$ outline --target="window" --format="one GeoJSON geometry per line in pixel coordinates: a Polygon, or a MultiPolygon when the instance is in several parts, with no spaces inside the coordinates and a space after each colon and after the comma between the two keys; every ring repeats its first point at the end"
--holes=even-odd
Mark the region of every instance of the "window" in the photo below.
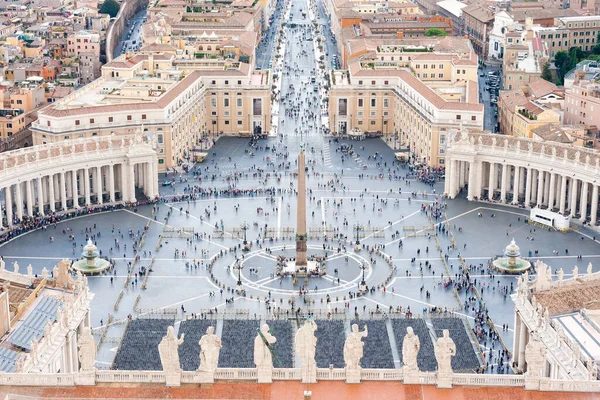
{"type": "Polygon", "coordinates": [[[385,80],[384,83],[384,85],[389,85],[389,81],[385,80]]]}
{"type": "Polygon", "coordinates": [[[225,120],[225,125],[229,125],[230,121],[229,120],[225,120]]]}
{"type": "Polygon", "coordinates": [[[216,80],[212,80],[211,83],[211,84],[216,85],[216,80]]]}
{"type": "Polygon", "coordinates": [[[157,136],[157,140],[158,144],[162,144],[164,143],[164,139],[163,134],[158,134],[157,136]]]}
{"type": "Polygon", "coordinates": [[[438,74],[439,79],[440,78],[443,78],[444,76],[444,74],[438,74]]]}
{"type": "Polygon", "coordinates": [[[238,108],[244,107],[243,106],[243,99],[241,98],[237,98],[236,100],[236,104],[238,108]]]}
{"type": "Polygon", "coordinates": [[[388,108],[389,106],[389,99],[385,98],[383,101],[383,104],[384,108],[388,108]]]}
{"type": "Polygon", "coordinates": [[[242,121],[240,120],[238,120],[237,123],[237,125],[242,125],[242,121]]]}
{"type": "Polygon", "coordinates": [[[376,115],[376,111],[371,111],[370,114],[371,117],[376,117],[377,113],[376,115]]]}
{"type": "Polygon", "coordinates": [[[376,123],[376,121],[372,120],[370,122],[371,125],[375,125],[376,123]]]}
{"type": "Polygon", "coordinates": [[[51,127],[49,126],[51,126],[51,122],[49,121],[47,121],[47,126],[51,127]]]}
{"type": "Polygon", "coordinates": [[[146,114],[142,114],[141,118],[142,120],[146,120],[147,116],[146,114]]]}
{"type": "Polygon", "coordinates": [[[253,99],[253,115],[256,116],[262,116],[262,99],[258,98],[257,99],[253,99]]]}
{"type": "Polygon", "coordinates": [[[362,85],[363,83],[362,79],[361,81],[360,79],[358,82],[359,85],[362,85]]]}
{"type": "Polygon", "coordinates": [[[371,107],[376,107],[376,100],[377,99],[373,98],[371,100],[371,107]]]}
{"type": "Polygon", "coordinates": [[[80,120],[75,120],[75,125],[78,126],[80,125],[80,120]]]}
{"type": "Polygon", "coordinates": [[[476,121],[477,120],[476,116],[472,116],[471,119],[472,121],[476,121]]]}
{"type": "Polygon", "coordinates": [[[423,76],[424,79],[428,78],[428,74],[426,73],[424,73],[423,76]]]}
{"type": "Polygon", "coordinates": [[[376,81],[372,80],[374,81],[371,81],[372,86],[373,85],[376,85],[376,81]]]}
{"type": "Polygon", "coordinates": [[[443,64],[440,64],[439,67],[439,69],[443,69],[444,68],[443,64]]]}
{"type": "Polygon", "coordinates": [[[94,124],[94,119],[92,118],[90,118],[90,124],[94,124]]]}
{"type": "Polygon", "coordinates": [[[229,107],[229,100],[230,99],[226,98],[224,100],[224,107],[229,107]]]}
{"type": "Polygon", "coordinates": [[[127,115],[127,120],[130,121],[132,120],[132,116],[131,115],[127,115]]]}
{"type": "Polygon", "coordinates": [[[461,115],[456,115],[456,119],[459,120],[461,119],[461,115]]]}
{"type": "Polygon", "coordinates": [[[364,106],[364,101],[361,97],[361,99],[358,99],[358,107],[361,108],[364,106]]]}
{"type": "Polygon", "coordinates": [[[225,85],[228,85],[229,83],[229,81],[227,80],[225,80],[225,85]]]}
{"type": "Polygon", "coordinates": [[[338,115],[341,116],[347,116],[347,99],[338,99],[338,115]]]}
{"type": "Polygon", "coordinates": [[[109,122],[113,122],[113,117],[111,116],[107,118],[109,119],[108,120],[109,122]]]}
{"type": "Polygon", "coordinates": [[[239,79],[237,82],[238,85],[241,85],[242,83],[241,79],[240,81],[239,79]]]}
{"type": "Polygon", "coordinates": [[[211,107],[216,108],[217,106],[217,102],[216,98],[211,98],[211,107]]]}
{"type": "Polygon", "coordinates": [[[363,121],[361,120],[359,120],[358,123],[358,125],[363,125],[363,121]]]}

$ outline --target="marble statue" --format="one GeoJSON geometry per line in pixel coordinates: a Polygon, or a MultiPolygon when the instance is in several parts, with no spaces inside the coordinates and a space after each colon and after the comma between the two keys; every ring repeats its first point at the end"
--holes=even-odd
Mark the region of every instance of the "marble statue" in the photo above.
{"type": "Polygon", "coordinates": [[[357,324],[353,324],[352,327],[351,332],[347,338],[344,345],[344,358],[346,365],[346,369],[360,369],[360,361],[363,356],[363,352],[364,344],[361,339],[368,337],[368,330],[365,324],[364,329],[361,333],[357,324]]]}
{"type": "Polygon", "coordinates": [[[564,277],[564,272],[562,268],[560,268],[558,272],[558,280],[559,284],[563,281],[564,277]]]}
{"type": "Polygon", "coordinates": [[[29,264],[27,268],[27,273],[28,277],[33,277],[33,268],[31,264],[29,264]]]}
{"type": "Polygon", "coordinates": [[[44,267],[42,271],[42,278],[44,279],[48,279],[48,271],[46,267],[44,267]]]}
{"type": "Polygon", "coordinates": [[[19,273],[19,266],[17,262],[15,261],[13,264],[14,270],[13,272],[15,273],[19,273]]]}
{"type": "Polygon", "coordinates": [[[23,373],[24,371],[25,362],[26,358],[26,355],[22,354],[16,361],[15,364],[14,373],[23,373]]]}
{"type": "Polygon", "coordinates": [[[597,380],[598,376],[598,367],[596,363],[592,360],[587,361],[588,378],[591,380],[597,380]]]}
{"type": "Polygon", "coordinates": [[[524,374],[528,377],[533,378],[540,378],[542,375],[542,370],[545,365],[545,361],[546,349],[542,342],[541,342],[537,333],[533,332],[529,341],[526,346],[525,351],[525,358],[527,365],[527,372],[524,374]]]}
{"type": "Polygon", "coordinates": [[[254,363],[258,369],[273,369],[273,364],[271,350],[271,346],[276,342],[276,338],[269,332],[269,328],[268,324],[263,324],[260,329],[260,331],[255,338],[254,345],[254,363]]]}
{"type": "Polygon", "coordinates": [[[531,303],[533,307],[534,310],[538,309],[537,308],[537,299],[535,295],[533,295],[531,299],[531,303]]]}
{"type": "Polygon", "coordinates": [[[586,269],[587,275],[586,279],[590,280],[592,279],[593,269],[592,264],[590,263],[588,263],[587,270],[586,269]]]}
{"type": "Polygon", "coordinates": [[[576,280],[578,279],[578,266],[575,266],[573,269],[573,279],[576,280]]]}
{"type": "Polygon", "coordinates": [[[181,371],[178,349],[184,340],[184,335],[183,333],[179,339],[175,336],[174,327],[168,326],[166,335],[162,339],[158,346],[159,355],[164,372],[168,374],[171,373],[176,373],[181,371]]]}
{"type": "Polygon", "coordinates": [[[544,313],[543,312],[544,326],[547,327],[548,327],[550,323],[549,309],[550,308],[546,307],[544,313]]]}
{"type": "Polygon", "coordinates": [[[452,339],[450,338],[448,329],[443,329],[443,336],[439,338],[435,344],[434,348],[434,352],[438,366],[437,371],[438,375],[448,375],[452,373],[452,369],[451,362],[452,357],[456,355],[456,346],[452,339]]]}
{"type": "Polygon", "coordinates": [[[30,355],[34,363],[37,363],[39,355],[39,341],[34,339],[34,340],[31,341],[30,348],[30,355]]]}
{"type": "Polygon", "coordinates": [[[214,327],[210,325],[207,329],[206,334],[202,336],[199,342],[200,348],[200,365],[199,370],[202,371],[212,372],[216,371],[220,348],[222,348],[222,346],[220,338],[214,334],[214,327]]]}
{"type": "Polygon", "coordinates": [[[96,349],[97,349],[95,341],[91,333],[91,329],[88,327],[84,327],[81,333],[78,338],[78,356],[80,363],[80,371],[93,371],[95,367],[96,349]]]}
{"type": "Polygon", "coordinates": [[[402,347],[402,362],[403,362],[405,371],[418,371],[418,367],[417,358],[420,348],[420,341],[419,336],[415,335],[412,327],[407,327],[407,333],[404,337],[402,347]]]}
{"type": "Polygon", "coordinates": [[[295,337],[295,350],[301,361],[302,376],[302,380],[304,383],[311,382],[316,382],[316,366],[315,355],[317,339],[315,336],[315,332],[317,328],[315,321],[308,321],[297,330],[295,337]]]}

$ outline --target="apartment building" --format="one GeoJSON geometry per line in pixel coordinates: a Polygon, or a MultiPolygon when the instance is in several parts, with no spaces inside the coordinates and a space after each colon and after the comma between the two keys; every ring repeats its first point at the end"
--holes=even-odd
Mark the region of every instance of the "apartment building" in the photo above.
{"type": "Polygon", "coordinates": [[[531,101],[529,101],[522,106],[518,107],[517,111],[514,115],[513,128],[513,136],[529,138],[533,138],[533,132],[535,129],[548,124],[554,124],[558,125],[560,122],[560,115],[555,111],[539,103],[531,101]]]}
{"type": "Polygon", "coordinates": [[[150,53],[136,55],[130,58],[122,56],[105,65],[100,78],[57,101],[39,112],[38,119],[32,126],[34,145],[83,137],[106,135],[127,135],[142,129],[153,132],[156,136],[160,170],[174,167],[188,156],[191,148],[202,140],[216,139],[220,135],[255,131],[256,126],[265,127],[270,125],[270,85],[265,75],[253,73],[247,64],[233,63],[219,69],[201,68],[185,70],[178,69],[173,65],[174,58],[173,54],[150,53]],[[237,118],[240,111],[245,118],[237,118]]]}
{"type": "MultiPolygon", "coordinates": [[[[425,83],[406,68],[376,68],[367,63],[353,62],[346,75],[342,70],[334,72],[333,83],[329,98],[329,130],[341,135],[356,131],[382,136],[386,139],[408,147],[414,160],[433,166],[440,166],[444,164],[445,146],[448,132],[461,126],[482,130],[483,126],[484,105],[478,103],[478,92],[477,81],[456,79],[453,84],[446,82],[438,86],[435,82],[425,83]]],[[[428,65],[436,65],[437,72],[437,61],[427,60],[428,65]]],[[[424,65],[425,60],[419,60],[416,65],[424,65]]],[[[477,66],[476,57],[472,62],[477,66]]]]}
{"type": "Polygon", "coordinates": [[[469,38],[473,44],[474,49],[477,55],[482,58],[487,58],[488,54],[488,39],[494,23],[495,13],[492,9],[484,5],[475,3],[461,9],[464,22],[464,32],[469,38]]]}
{"type": "Polygon", "coordinates": [[[600,128],[600,84],[586,80],[580,80],[576,75],[575,81],[571,87],[566,89],[565,96],[565,103],[564,122],[569,125],[576,124],[580,124],[593,125],[600,128]]]}

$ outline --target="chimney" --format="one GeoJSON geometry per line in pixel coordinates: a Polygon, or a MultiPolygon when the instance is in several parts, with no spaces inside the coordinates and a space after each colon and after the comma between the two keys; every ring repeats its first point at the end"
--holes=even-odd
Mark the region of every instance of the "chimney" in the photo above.
{"type": "Polygon", "coordinates": [[[585,71],[581,70],[577,70],[579,71],[575,71],[574,78],[574,84],[578,84],[581,81],[585,79],[586,75],[585,71]]]}

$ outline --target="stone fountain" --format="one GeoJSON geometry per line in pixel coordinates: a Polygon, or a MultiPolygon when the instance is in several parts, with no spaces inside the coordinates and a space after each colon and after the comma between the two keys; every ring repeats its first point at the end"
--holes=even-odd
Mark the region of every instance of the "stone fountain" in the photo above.
{"type": "Polygon", "coordinates": [[[86,245],[84,246],[82,254],[82,258],[74,262],[71,267],[73,269],[87,275],[93,275],[101,273],[111,267],[111,265],[109,261],[99,257],[99,252],[96,245],[89,239],[86,245]]]}
{"type": "Polygon", "coordinates": [[[514,238],[513,238],[509,245],[505,248],[504,253],[504,257],[499,257],[494,260],[493,263],[494,268],[504,273],[513,274],[519,274],[528,270],[531,266],[530,262],[521,258],[520,248],[516,244],[514,238]]]}

